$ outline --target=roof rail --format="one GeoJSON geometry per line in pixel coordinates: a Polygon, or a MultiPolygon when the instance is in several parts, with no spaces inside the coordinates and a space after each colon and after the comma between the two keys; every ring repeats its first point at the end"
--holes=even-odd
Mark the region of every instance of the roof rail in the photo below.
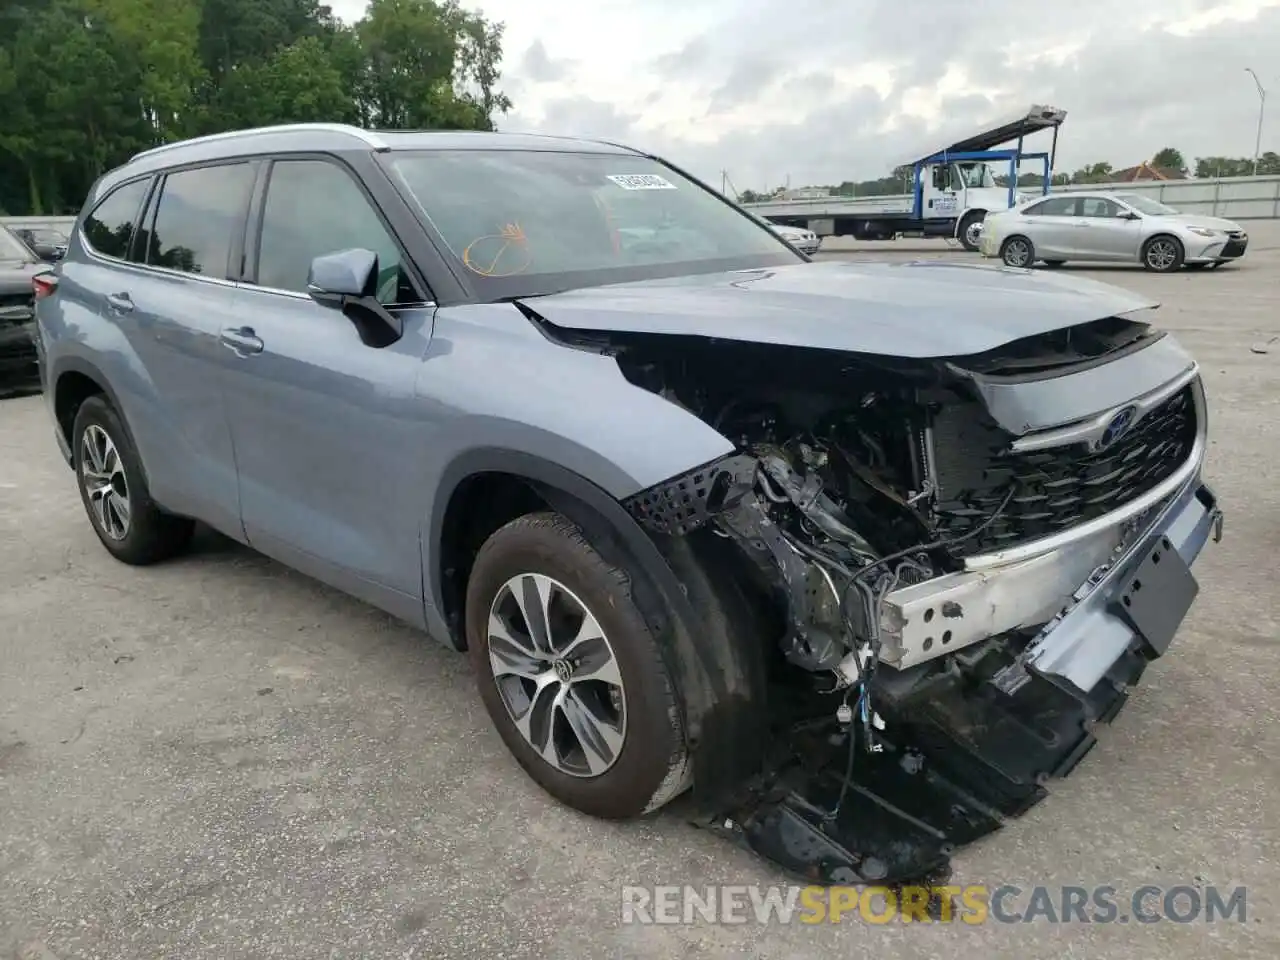
{"type": "Polygon", "coordinates": [[[352,125],[332,123],[294,123],[243,129],[223,132],[164,144],[140,152],[129,158],[131,162],[181,147],[233,139],[254,135],[298,131],[339,133],[348,135],[360,140],[373,149],[386,149],[386,143],[373,132],[352,125]]]}

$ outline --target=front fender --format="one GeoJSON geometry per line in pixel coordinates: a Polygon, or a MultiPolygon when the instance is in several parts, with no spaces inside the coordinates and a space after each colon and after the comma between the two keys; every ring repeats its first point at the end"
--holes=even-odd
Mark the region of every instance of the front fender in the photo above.
{"type": "Polygon", "coordinates": [[[733,443],[687,410],[626,380],[613,356],[598,351],[575,348],[549,339],[511,303],[450,306],[437,311],[433,336],[418,379],[417,398],[426,432],[423,514],[426,532],[431,529],[442,491],[461,464],[502,450],[516,459],[531,458],[558,466],[599,488],[616,501],[732,452],[733,443]]]}

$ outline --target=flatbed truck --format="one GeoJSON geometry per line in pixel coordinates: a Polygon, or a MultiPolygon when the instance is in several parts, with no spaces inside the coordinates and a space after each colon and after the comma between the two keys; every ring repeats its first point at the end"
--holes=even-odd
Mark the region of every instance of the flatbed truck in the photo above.
{"type": "Polygon", "coordinates": [[[861,240],[886,240],[904,236],[955,238],[968,250],[977,251],[983,220],[988,212],[1005,209],[1050,190],[1059,129],[1067,111],[1044,105],[1032,105],[1025,113],[991,126],[910,162],[912,173],[912,192],[898,195],[857,198],[836,196],[790,200],[780,199],[742,205],[758,215],[775,223],[812,229],[821,235],[852,236],[861,240]],[[1043,184],[1029,190],[1016,186],[1022,162],[1040,161],[1043,184]],[[1052,144],[1048,152],[1025,150],[1025,138],[1042,131],[1052,132],[1052,144]],[[1008,187],[999,186],[995,178],[1000,174],[1008,175],[1008,187]]]}

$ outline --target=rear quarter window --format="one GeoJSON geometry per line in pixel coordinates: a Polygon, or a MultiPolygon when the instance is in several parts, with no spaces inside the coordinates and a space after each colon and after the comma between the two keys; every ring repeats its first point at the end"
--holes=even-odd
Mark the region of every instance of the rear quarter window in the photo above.
{"type": "Polygon", "coordinates": [[[83,225],[83,232],[86,242],[93,251],[107,257],[123,260],[127,259],[136,221],[150,182],[150,178],[144,178],[121,185],[109,193],[86,218],[83,225]]]}

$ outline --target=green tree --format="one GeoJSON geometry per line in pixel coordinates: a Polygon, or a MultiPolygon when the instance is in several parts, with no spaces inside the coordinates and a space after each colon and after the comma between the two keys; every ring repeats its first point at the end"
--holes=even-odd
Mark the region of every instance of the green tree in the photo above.
{"type": "MultiPolygon", "coordinates": [[[[1249,176],[1253,174],[1253,157],[1239,158],[1212,156],[1197,158],[1195,166],[1195,176],[1200,178],[1249,176]]],[[[1280,155],[1272,150],[1259,154],[1257,171],[1259,175],[1280,175],[1280,155]]]]}
{"type": "Polygon", "coordinates": [[[258,65],[271,58],[282,48],[291,46],[306,37],[318,36],[332,27],[329,12],[315,0],[203,0],[198,40],[198,51],[203,66],[214,86],[219,86],[232,70],[244,65],[258,65]]]}
{"type": "Polygon", "coordinates": [[[1107,182],[1113,173],[1113,168],[1110,163],[1105,161],[1086,165],[1072,174],[1070,179],[1072,183],[1093,184],[1107,182]]]}
{"type": "Polygon", "coordinates": [[[493,112],[506,112],[511,106],[509,99],[494,89],[501,55],[501,26],[492,25],[480,15],[467,13],[453,0],[441,3],[430,0],[371,0],[366,16],[356,27],[365,62],[363,86],[369,117],[376,126],[395,128],[432,128],[491,129],[493,112]]]}
{"type": "Polygon", "coordinates": [[[226,77],[219,90],[213,113],[219,118],[219,126],[257,126],[296,122],[355,122],[359,120],[357,105],[345,83],[342,71],[334,62],[324,43],[317,36],[309,36],[279,50],[263,63],[240,66],[226,77]]]}
{"type": "Polygon", "coordinates": [[[1174,147],[1165,147],[1156,153],[1151,161],[1151,165],[1159,168],[1176,171],[1184,175],[1189,169],[1182,153],[1174,147]]]}
{"type": "Polygon", "coordinates": [[[319,0],[0,0],[0,211],[15,213],[74,213],[95,178],[142,148],[193,134],[290,121],[348,121],[368,126],[490,129],[512,103],[499,88],[503,27],[461,7],[456,0],[374,0],[364,18],[352,26],[341,24],[319,0]]]}

